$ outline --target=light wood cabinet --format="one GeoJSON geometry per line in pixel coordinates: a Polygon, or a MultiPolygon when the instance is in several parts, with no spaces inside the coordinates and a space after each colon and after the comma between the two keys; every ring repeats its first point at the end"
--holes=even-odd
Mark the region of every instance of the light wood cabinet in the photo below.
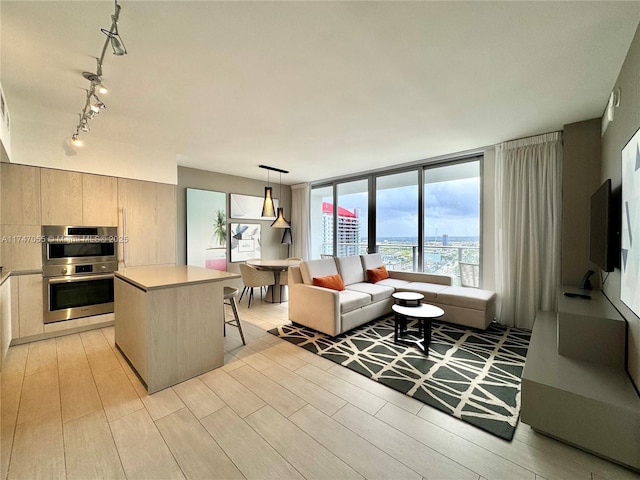
{"type": "Polygon", "coordinates": [[[2,185],[1,220],[2,224],[21,225],[41,225],[41,208],[40,189],[41,177],[40,168],[27,166],[2,163],[0,167],[2,171],[1,179],[2,185]]]}
{"type": "Polygon", "coordinates": [[[18,277],[13,276],[7,281],[10,281],[10,296],[11,300],[10,305],[11,306],[10,313],[11,324],[12,338],[16,338],[19,337],[19,304],[18,287],[19,289],[18,277]]]}
{"type": "Polygon", "coordinates": [[[11,278],[7,278],[0,286],[0,371],[10,343],[12,338],[11,311],[11,278]]]}
{"type": "Polygon", "coordinates": [[[42,243],[40,242],[41,230],[40,225],[3,225],[2,233],[3,237],[0,247],[2,252],[3,264],[3,268],[5,272],[13,272],[29,270],[40,270],[42,267],[42,243]]]}
{"type": "Polygon", "coordinates": [[[239,276],[230,273],[189,266],[154,267],[125,268],[115,273],[115,303],[114,307],[115,327],[115,342],[145,383],[150,394],[223,365],[224,358],[223,331],[223,282],[239,276]]]}
{"type": "Polygon", "coordinates": [[[30,274],[28,275],[13,275],[2,285],[0,294],[2,302],[3,334],[8,330],[10,338],[2,340],[9,342],[13,339],[44,333],[43,312],[43,278],[41,274],[30,274]]]}
{"type": "Polygon", "coordinates": [[[118,178],[119,234],[127,236],[127,242],[119,244],[119,258],[127,267],[132,266],[175,264],[176,258],[176,185],[172,185],[118,178]]]}
{"type": "Polygon", "coordinates": [[[16,277],[18,281],[18,313],[19,331],[17,336],[23,337],[40,334],[44,333],[43,312],[43,278],[41,274],[35,274],[33,275],[23,275],[16,277]]]}
{"type": "Polygon", "coordinates": [[[82,174],[75,172],[42,168],[41,171],[41,199],[42,221],[42,225],[83,225],[83,199],[82,174]]]}
{"type": "Polygon", "coordinates": [[[82,174],[82,213],[83,225],[92,226],[118,226],[117,178],[105,176],[88,174],[82,174]]]}

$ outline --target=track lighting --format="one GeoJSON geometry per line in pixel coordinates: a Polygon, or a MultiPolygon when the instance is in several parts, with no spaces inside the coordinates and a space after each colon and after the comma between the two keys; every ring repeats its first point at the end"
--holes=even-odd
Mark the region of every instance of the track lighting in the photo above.
{"type": "Polygon", "coordinates": [[[119,56],[126,55],[127,53],[126,49],[122,40],[118,33],[117,24],[117,18],[114,14],[111,18],[112,18],[112,27],[110,30],[102,29],[100,30],[107,36],[110,41],[114,55],[119,56]]]}
{"type": "Polygon", "coordinates": [[[82,76],[90,82],[90,86],[86,94],[85,104],[76,127],[75,132],[72,137],[72,145],[81,146],[82,142],[78,139],[80,132],[89,132],[88,121],[94,118],[99,112],[107,106],[97,97],[96,93],[105,94],[109,91],[102,83],[102,70],[105,53],[108,45],[111,44],[113,54],[119,56],[128,54],[123,42],[119,35],[117,23],[119,18],[121,7],[115,0],[115,11],[111,18],[112,22],[110,28],[101,30],[107,37],[103,46],[100,57],[96,59],[97,63],[96,73],[88,72],[83,72],[82,76]],[[90,103],[93,97],[97,103],[90,103]]]}
{"type": "Polygon", "coordinates": [[[93,105],[99,109],[105,109],[106,107],[106,105],[100,100],[98,96],[94,93],[93,96],[96,102],[96,103],[93,105]]]}

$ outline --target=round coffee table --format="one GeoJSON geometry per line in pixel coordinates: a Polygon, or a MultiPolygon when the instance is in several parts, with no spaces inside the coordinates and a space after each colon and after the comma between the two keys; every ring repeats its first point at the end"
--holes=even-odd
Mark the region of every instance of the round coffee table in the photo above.
{"type": "Polygon", "coordinates": [[[411,306],[416,307],[420,305],[422,300],[424,299],[424,295],[416,292],[397,292],[392,294],[396,304],[404,306],[411,306]]]}
{"type": "Polygon", "coordinates": [[[428,356],[429,345],[431,338],[431,320],[441,317],[445,313],[442,309],[436,306],[428,304],[421,304],[417,306],[392,305],[392,309],[395,313],[394,330],[394,342],[405,345],[416,347],[428,356]],[[410,318],[416,319],[418,323],[418,329],[408,330],[407,325],[410,318]],[[407,336],[417,334],[419,338],[407,338],[407,336]]]}

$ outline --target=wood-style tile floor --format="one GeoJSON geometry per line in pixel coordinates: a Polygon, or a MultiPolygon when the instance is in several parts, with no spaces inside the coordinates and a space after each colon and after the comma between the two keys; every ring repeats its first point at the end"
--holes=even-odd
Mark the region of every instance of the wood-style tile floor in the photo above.
{"type": "Polygon", "coordinates": [[[639,474],[534,432],[521,423],[512,442],[502,440],[266,333],[269,328],[287,322],[287,304],[274,305],[257,300],[247,309],[243,300],[240,311],[248,346],[242,346],[236,328],[227,328],[225,366],[149,396],[115,347],[113,326],[10,348],[2,373],[1,479],[105,479],[110,478],[151,479],[197,478],[208,479],[345,479],[356,478],[417,479],[640,479],[639,474]]]}

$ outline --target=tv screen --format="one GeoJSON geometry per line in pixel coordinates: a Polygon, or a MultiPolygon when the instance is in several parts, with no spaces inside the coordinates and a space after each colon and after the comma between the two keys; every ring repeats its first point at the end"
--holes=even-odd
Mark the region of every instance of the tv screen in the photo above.
{"type": "Polygon", "coordinates": [[[617,252],[616,245],[617,232],[615,228],[614,213],[613,209],[611,180],[607,179],[591,197],[590,216],[590,260],[602,270],[608,272],[613,271],[616,265],[617,252]]]}

